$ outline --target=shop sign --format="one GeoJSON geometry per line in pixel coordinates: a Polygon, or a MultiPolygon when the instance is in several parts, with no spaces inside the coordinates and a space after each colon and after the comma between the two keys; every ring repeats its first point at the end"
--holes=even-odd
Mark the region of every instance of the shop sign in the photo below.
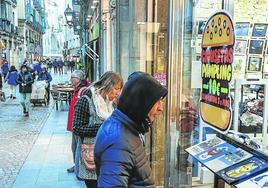
{"type": "Polygon", "coordinates": [[[166,86],[166,74],[164,73],[156,73],[155,72],[154,77],[161,85],[166,86]]]}
{"type": "Polygon", "coordinates": [[[232,78],[233,49],[234,43],[234,30],[233,23],[228,13],[224,11],[219,11],[211,16],[207,22],[203,33],[202,40],[202,49],[201,56],[202,68],[201,72],[202,82],[200,101],[200,112],[202,120],[215,129],[222,132],[229,131],[232,115],[230,93],[229,88],[229,84],[232,78]]]}

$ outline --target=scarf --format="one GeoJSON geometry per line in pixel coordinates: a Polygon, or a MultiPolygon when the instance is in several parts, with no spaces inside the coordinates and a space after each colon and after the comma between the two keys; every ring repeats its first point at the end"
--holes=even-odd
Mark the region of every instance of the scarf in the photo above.
{"type": "Polygon", "coordinates": [[[113,101],[109,101],[107,96],[105,100],[100,94],[99,91],[97,91],[94,87],[90,87],[90,89],[92,93],[93,104],[94,104],[96,110],[96,114],[101,118],[106,119],[111,115],[114,109],[113,105],[113,101]]]}

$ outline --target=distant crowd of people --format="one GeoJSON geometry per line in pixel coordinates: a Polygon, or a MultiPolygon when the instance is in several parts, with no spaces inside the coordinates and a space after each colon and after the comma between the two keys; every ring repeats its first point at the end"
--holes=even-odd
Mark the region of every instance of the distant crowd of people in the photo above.
{"type": "Polygon", "coordinates": [[[7,60],[3,58],[0,65],[1,69],[0,74],[0,90],[2,90],[3,84],[3,82],[7,83],[10,87],[10,99],[16,99],[16,96],[18,96],[21,104],[23,108],[23,113],[25,117],[29,117],[30,99],[31,101],[32,86],[35,81],[45,81],[46,83],[46,87],[45,87],[47,94],[47,102],[49,102],[50,98],[50,82],[52,81],[52,77],[50,73],[48,72],[46,67],[42,65],[42,62],[35,60],[34,59],[34,64],[31,66],[29,62],[26,59],[20,67],[19,72],[14,65],[10,66],[7,60]],[[19,88],[19,94],[17,95],[17,85],[19,88]]]}
{"type": "Polygon", "coordinates": [[[75,68],[75,61],[73,60],[68,60],[62,61],[62,59],[57,59],[49,60],[51,59],[47,59],[43,62],[47,65],[48,70],[51,72],[53,67],[53,70],[54,74],[59,74],[61,75],[67,72],[68,71],[69,71],[73,72],[75,68]],[[64,72],[64,68],[65,66],[65,70],[64,72]]]}

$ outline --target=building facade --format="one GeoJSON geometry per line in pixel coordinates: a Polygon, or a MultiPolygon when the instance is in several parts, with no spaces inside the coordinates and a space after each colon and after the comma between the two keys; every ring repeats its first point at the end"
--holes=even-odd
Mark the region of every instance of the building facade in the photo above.
{"type": "Polygon", "coordinates": [[[18,17],[19,31],[20,32],[24,39],[24,43],[21,48],[20,63],[21,63],[26,59],[30,62],[31,62],[35,59],[41,60],[43,57],[43,36],[45,32],[46,25],[45,18],[46,20],[45,8],[45,4],[43,0],[27,0],[23,1],[18,1],[18,13],[19,11],[18,17]]]}
{"type": "Polygon", "coordinates": [[[0,1],[1,8],[0,13],[1,20],[0,21],[0,35],[1,51],[0,49],[1,58],[5,58],[11,65],[17,65],[19,60],[19,47],[21,44],[21,39],[18,33],[18,19],[17,21],[18,16],[18,12],[17,1],[15,0],[6,1],[2,0],[4,1],[0,1]]]}

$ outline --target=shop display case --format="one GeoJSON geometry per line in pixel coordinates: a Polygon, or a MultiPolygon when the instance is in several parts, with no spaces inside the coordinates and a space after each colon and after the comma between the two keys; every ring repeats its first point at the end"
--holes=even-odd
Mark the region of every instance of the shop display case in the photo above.
{"type": "Polygon", "coordinates": [[[202,142],[185,150],[199,162],[206,167],[215,174],[214,186],[215,188],[219,179],[224,181],[228,184],[233,186],[240,187],[242,183],[252,177],[256,182],[256,178],[260,179],[264,177],[262,173],[268,170],[268,156],[249,146],[237,140],[241,139],[243,140],[245,139],[243,134],[231,132],[230,134],[225,135],[218,133],[216,137],[202,142]]]}

